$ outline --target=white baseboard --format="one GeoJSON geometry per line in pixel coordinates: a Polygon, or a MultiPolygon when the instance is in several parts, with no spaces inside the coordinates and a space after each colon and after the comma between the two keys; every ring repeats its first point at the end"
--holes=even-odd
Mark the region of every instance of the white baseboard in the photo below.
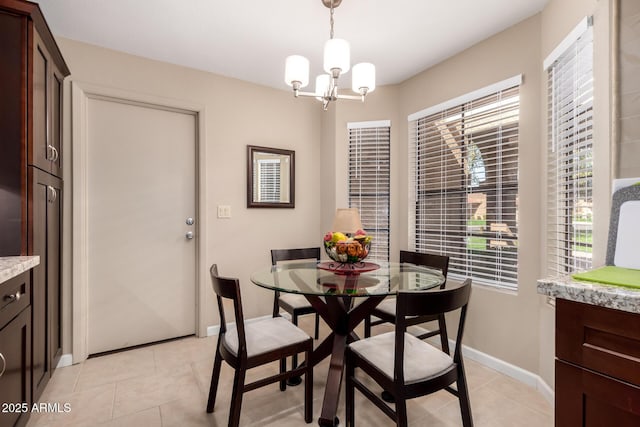
{"type": "Polygon", "coordinates": [[[553,389],[540,377],[538,375],[538,381],[536,389],[540,392],[545,399],[553,406],[555,405],[555,393],[553,389]]]}
{"type": "Polygon", "coordinates": [[[73,363],[72,354],[63,354],[60,359],[58,363],[56,368],[60,368],[68,366],[71,366],[73,363]]]}
{"type": "MultiPolygon", "coordinates": [[[[481,364],[508,376],[532,387],[536,389],[549,403],[554,404],[554,392],[548,384],[538,375],[505,361],[470,347],[463,345],[462,350],[464,356],[481,364]]],[[[450,344],[454,349],[455,342],[450,339],[450,344]]]]}

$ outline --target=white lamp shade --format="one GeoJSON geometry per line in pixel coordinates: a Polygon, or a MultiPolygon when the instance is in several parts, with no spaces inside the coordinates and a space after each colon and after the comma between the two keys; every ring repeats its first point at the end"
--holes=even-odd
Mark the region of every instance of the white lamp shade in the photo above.
{"type": "Polygon", "coordinates": [[[300,82],[300,87],[306,87],[309,82],[309,60],[303,56],[297,55],[291,55],[286,58],[285,69],[285,81],[289,86],[293,86],[293,82],[297,81],[300,82]]]}
{"type": "Polygon", "coordinates": [[[369,93],[374,91],[376,86],[375,81],[375,66],[370,63],[359,63],[354,66],[352,72],[352,90],[357,93],[364,94],[362,92],[369,93]]]}
{"type": "Polygon", "coordinates": [[[350,49],[349,44],[346,40],[333,38],[327,41],[324,47],[324,69],[327,73],[331,73],[333,69],[339,69],[341,73],[345,73],[349,71],[350,67],[350,49]]]}
{"type": "Polygon", "coordinates": [[[321,74],[316,77],[316,81],[315,92],[316,96],[321,98],[324,97],[328,90],[329,89],[331,76],[327,74],[321,74]]]}

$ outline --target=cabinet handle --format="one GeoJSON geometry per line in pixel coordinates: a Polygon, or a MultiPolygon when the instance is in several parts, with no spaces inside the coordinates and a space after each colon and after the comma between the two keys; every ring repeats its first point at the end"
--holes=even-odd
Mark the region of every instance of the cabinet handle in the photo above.
{"type": "Polygon", "coordinates": [[[47,201],[50,203],[52,203],[56,201],[57,199],[57,191],[54,187],[50,186],[47,186],[47,201]]]}
{"type": "Polygon", "coordinates": [[[53,157],[52,162],[57,162],[59,158],[59,154],[58,149],[52,146],[53,153],[53,157]]]}
{"type": "Polygon", "coordinates": [[[3,301],[8,301],[9,304],[20,300],[22,293],[19,291],[18,290],[15,294],[5,295],[3,299],[5,300],[3,301]]]}
{"type": "Polygon", "coordinates": [[[6,362],[5,358],[1,352],[0,354],[0,358],[2,361],[2,370],[0,372],[0,376],[1,378],[4,373],[6,368],[6,362]]]}
{"type": "Polygon", "coordinates": [[[51,146],[53,145],[48,144],[47,147],[47,152],[46,159],[50,161],[54,161],[54,153],[55,147],[51,146]]]}

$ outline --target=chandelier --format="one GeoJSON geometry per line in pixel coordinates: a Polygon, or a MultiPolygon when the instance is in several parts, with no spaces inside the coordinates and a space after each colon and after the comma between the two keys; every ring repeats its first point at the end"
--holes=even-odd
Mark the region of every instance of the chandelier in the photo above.
{"type": "Polygon", "coordinates": [[[359,63],[352,67],[352,90],[359,96],[338,94],[338,80],[340,76],[348,72],[350,68],[350,46],[346,40],[334,38],[334,9],[339,6],[342,0],[321,0],[324,5],[330,9],[330,39],[324,44],[324,71],[328,74],[321,74],[316,77],[315,92],[303,92],[299,90],[309,84],[309,60],[302,55],[292,55],[286,58],[285,71],[285,82],[294,89],[294,97],[303,96],[314,97],[322,102],[323,110],[327,110],[329,103],[338,99],[360,100],[364,102],[365,96],[375,89],[375,66],[370,63],[359,63]]]}

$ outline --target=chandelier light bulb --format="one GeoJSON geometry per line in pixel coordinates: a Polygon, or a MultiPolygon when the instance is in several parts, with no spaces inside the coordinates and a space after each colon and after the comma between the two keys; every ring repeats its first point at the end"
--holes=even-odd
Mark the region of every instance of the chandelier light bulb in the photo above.
{"type": "Polygon", "coordinates": [[[327,41],[324,46],[324,71],[333,75],[333,70],[339,70],[340,75],[341,74],[348,72],[350,68],[350,48],[349,44],[346,40],[333,38],[327,41]]]}
{"type": "Polygon", "coordinates": [[[286,58],[285,69],[285,82],[290,86],[294,86],[294,82],[299,82],[299,88],[306,87],[309,82],[309,72],[310,64],[308,59],[299,55],[291,55],[286,58]]]}
{"type": "Polygon", "coordinates": [[[328,74],[321,74],[316,77],[316,82],[315,91],[316,97],[321,99],[324,98],[328,91],[330,86],[330,82],[331,76],[328,74]]]}
{"type": "Polygon", "coordinates": [[[357,93],[364,95],[374,91],[376,86],[375,81],[375,66],[370,63],[359,63],[354,66],[352,72],[352,90],[357,93]]]}

